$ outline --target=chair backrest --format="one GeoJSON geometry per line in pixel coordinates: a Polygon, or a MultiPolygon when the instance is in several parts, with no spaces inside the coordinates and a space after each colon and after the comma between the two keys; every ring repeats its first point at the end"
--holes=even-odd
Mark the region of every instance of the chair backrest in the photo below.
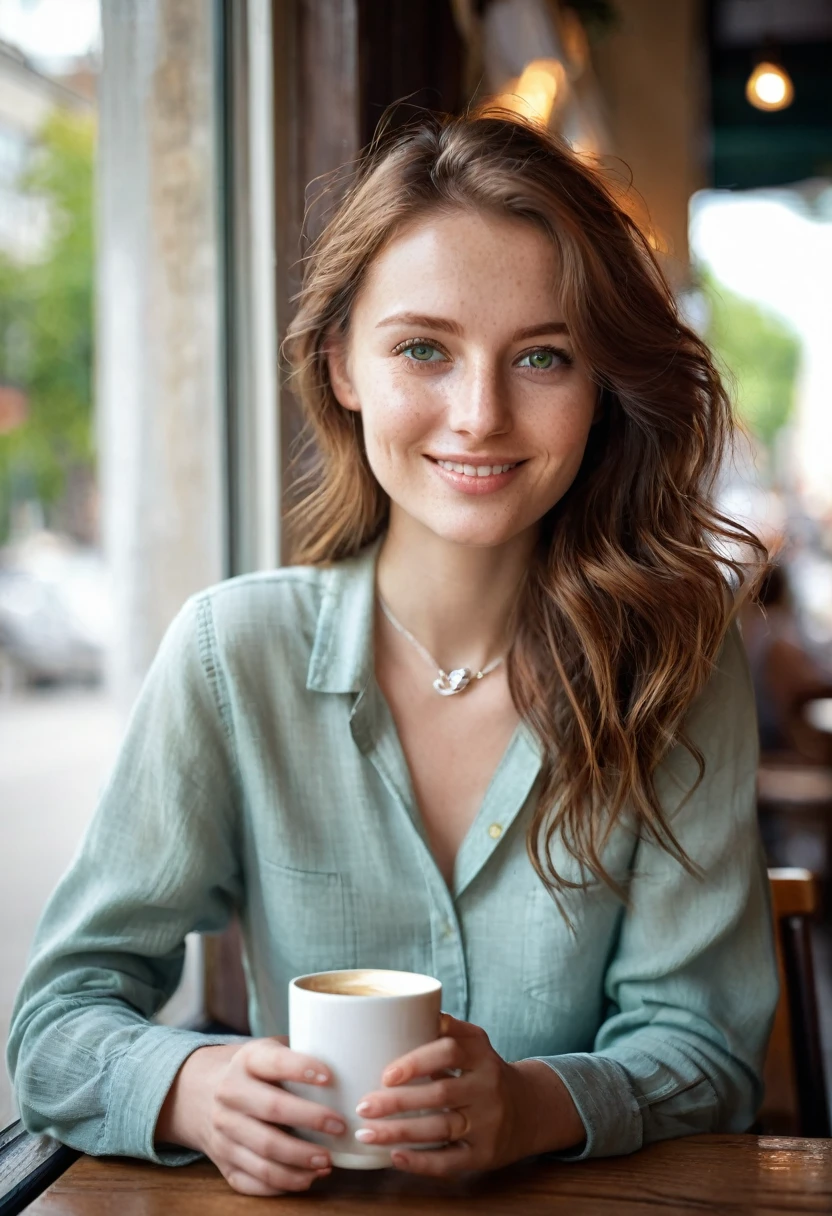
{"type": "Polygon", "coordinates": [[[769,870],[781,991],[765,1067],[765,1099],[758,1120],[759,1131],[770,1134],[824,1137],[830,1136],[829,1112],[819,1029],[809,922],[817,915],[819,904],[818,881],[810,871],[795,868],[769,870]]]}
{"type": "Polygon", "coordinates": [[[222,934],[204,936],[204,998],[206,1029],[249,1035],[247,984],[242,961],[242,942],[239,923],[235,918],[222,934]]]}

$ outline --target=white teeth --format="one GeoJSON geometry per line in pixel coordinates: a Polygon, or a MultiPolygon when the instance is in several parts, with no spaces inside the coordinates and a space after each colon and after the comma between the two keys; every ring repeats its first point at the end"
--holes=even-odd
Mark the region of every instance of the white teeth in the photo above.
{"type": "Polygon", "coordinates": [[[494,475],[506,472],[515,467],[515,464],[508,464],[488,466],[476,466],[454,462],[439,460],[437,462],[442,468],[469,476],[485,477],[494,474],[494,475]]]}

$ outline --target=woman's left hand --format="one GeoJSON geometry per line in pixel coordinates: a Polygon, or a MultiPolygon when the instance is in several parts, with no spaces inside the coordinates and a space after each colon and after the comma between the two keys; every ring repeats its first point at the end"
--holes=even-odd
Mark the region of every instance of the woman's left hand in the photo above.
{"type": "Polygon", "coordinates": [[[380,1146],[448,1142],[441,1149],[393,1149],[392,1164],[402,1171],[437,1176],[497,1168],[534,1154],[579,1143],[584,1137],[583,1125],[570,1096],[559,1077],[543,1061],[529,1060],[510,1065],[495,1052],[484,1029],[443,1014],[438,1039],[390,1063],[382,1078],[385,1088],[367,1095],[356,1109],[366,1125],[356,1134],[359,1141],[380,1146]],[[407,1083],[416,1078],[430,1078],[417,1085],[407,1083]],[[406,1114],[415,1111],[429,1111],[425,1114],[406,1114]]]}

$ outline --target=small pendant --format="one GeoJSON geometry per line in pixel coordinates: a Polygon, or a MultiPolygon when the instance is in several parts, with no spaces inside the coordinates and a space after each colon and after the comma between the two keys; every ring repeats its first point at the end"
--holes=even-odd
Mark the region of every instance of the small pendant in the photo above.
{"type": "Polygon", "coordinates": [[[440,695],[447,696],[458,694],[466,689],[471,681],[472,674],[470,669],[466,668],[452,670],[449,674],[440,671],[438,678],[433,681],[433,686],[440,695]]]}

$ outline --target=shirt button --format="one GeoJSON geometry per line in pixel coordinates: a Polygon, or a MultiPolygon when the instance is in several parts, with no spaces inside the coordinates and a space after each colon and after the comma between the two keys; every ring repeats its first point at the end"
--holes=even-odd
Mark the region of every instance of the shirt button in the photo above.
{"type": "Polygon", "coordinates": [[[448,920],[442,924],[442,939],[448,939],[454,935],[454,927],[448,920]]]}
{"type": "Polygon", "coordinates": [[[495,840],[501,836],[503,830],[501,825],[497,823],[493,823],[488,829],[488,833],[491,838],[495,840]]]}

